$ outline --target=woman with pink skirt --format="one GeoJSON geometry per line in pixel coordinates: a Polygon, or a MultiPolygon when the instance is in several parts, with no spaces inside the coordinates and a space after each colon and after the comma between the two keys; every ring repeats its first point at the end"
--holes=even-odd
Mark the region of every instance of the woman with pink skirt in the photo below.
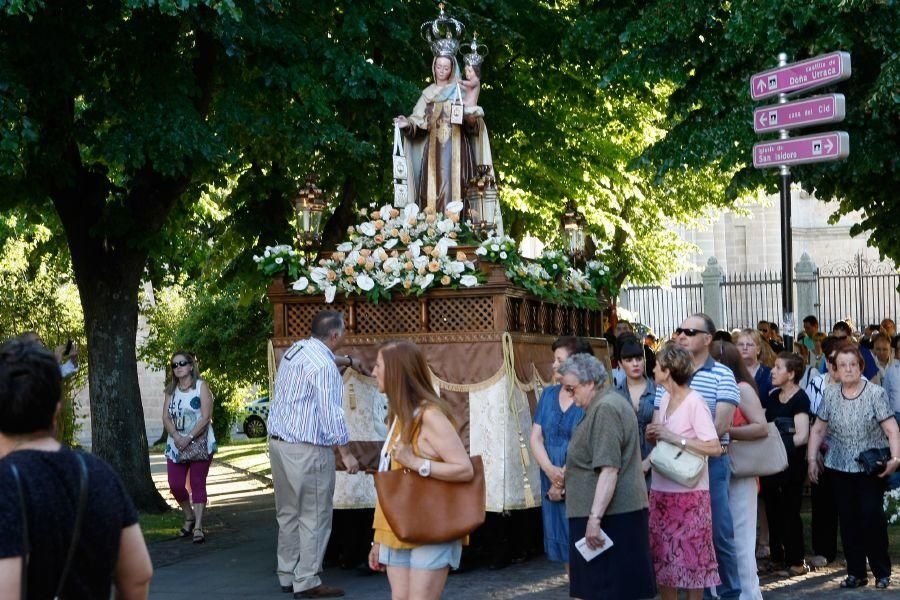
{"type": "MultiPolygon", "coordinates": [[[[676,599],[679,588],[686,590],[688,600],[701,600],[704,588],[714,587],[720,583],[713,539],[708,470],[704,464],[702,477],[692,489],[664,477],[656,470],[652,471],[649,514],[650,548],[662,600],[676,599]]],[[[692,356],[685,350],[672,345],[660,351],[654,373],[656,383],[666,390],[651,424],[647,428],[647,439],[653,442],[664,441],[701,456],[719,456],[722,450],[710,411],[701,395],[688,387],[694,368],[692,356]]]]}

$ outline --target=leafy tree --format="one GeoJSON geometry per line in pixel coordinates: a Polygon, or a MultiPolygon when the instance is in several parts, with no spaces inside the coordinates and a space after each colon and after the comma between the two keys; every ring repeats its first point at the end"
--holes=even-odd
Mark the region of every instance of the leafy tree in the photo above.
{"type": "MultiPolygon", "coordinates": [[[[72,281],[71,269],[64,260],[47,254],[41,250],[48,242],[52,231],[46,226],[27,223],[18,213],[14,212],[0,217],[0,289],[0,341],[30,331],[35,331],[50,350],[63,345],[70,339],[79,345],[79,360],[85,362],[88,354],[82,334],[84,327],[78,292],[72,281]]],[[[82,368],[64,381],[62,415],[57,425],[59,438],[66,444],[76,445],[76,394],[85,386],[86,370],[82,368]]]]}
{"type": "Polygon", "coordinates": [[[793,178],[823,201],[840,200],[840,210],[834,217],[862,209],[863,219],[851,229],[854,234],[871,231],[870,243],[895,260],[900,260],[900,232],[893,225],[900,216],[900,207],[895,200],[900,170],[897,149],[900,141],[898,89],[900,85],[900,14],[896,2],[872,0],[847,1],[809,0],[794,2],[735,0],[661,0],[644,2],[598,2],[577,26],[583,33],[596,54],[601,85],[616,85],[644,98],[655,85],[672,85],[675,89],[665,106],[666,118],[661,126],[667,133],[642,153],[640,163],[651,166],[659,177],[710,167],[729,175],[727,198],[732,199],[761,187],[770,192],[777,191],[776,171],[753,169],[751,147],[760,138],[753,133],[749,80],[750,74],[775,66],[777,53],[786,52],[791,62],[836,50],[848,51],[852,57],[852,77],[836,87],[846,96],[847,117],[844,123],[809,130],[840,128],[850,132],[851,156],[842,162],[813,164],[792,168],[793,178]]]}

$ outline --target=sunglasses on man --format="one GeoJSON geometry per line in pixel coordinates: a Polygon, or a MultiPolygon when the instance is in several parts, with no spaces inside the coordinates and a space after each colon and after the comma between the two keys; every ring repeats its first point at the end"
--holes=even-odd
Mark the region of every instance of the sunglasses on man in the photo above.
{"type": "Polygon", "coordinates": [[[676,335],[685,335],[689,337],[693,337],[701,333],[705,334],[709,334],[709,332],[703,329],[689,328],[682,328],[680,327],[675,330],[676,335]]]}

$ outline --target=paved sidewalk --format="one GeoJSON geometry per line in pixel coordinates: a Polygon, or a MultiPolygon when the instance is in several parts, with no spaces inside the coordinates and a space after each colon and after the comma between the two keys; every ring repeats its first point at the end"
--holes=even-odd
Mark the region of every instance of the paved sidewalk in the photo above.
{"type": "MultiPolygon", "coordinates": [[[[185,540],[162,541],[151,545],[150,550],[156,571],[151,586],[151,599],[194,600],[198,598],[240,598],[289,600],[290,595],[281,593],[274,573],[276,530],[272,489],[262,480],[252,477],[221,463],[213,463],[208,479],[209,511],[207,522],[207,544],[195,545],[185,540]]],[[[559,566],[542,558],[495,571],[480,569],[450,576],[444,598],[562,600],[569,597],[566,579],[559,566]]],[[[778,580],[764,578],[763,594],[766,599],[837,598],[852,600],[863,598],[899,598],[900,589],[876,590],[871,587],[842,592],[836,587],[845,573],[834,567],[798,578],[778,580]]],[[[327,569],[322,577],[325,583],[343,588],[348,598],[372,600],[390,600],[388,581],[383,575],[360,576],[353,570],[327,569]]],[[[165,462],[161,457],[151,456],[151,466],[157,486],[166,493],[165,462]]]]}

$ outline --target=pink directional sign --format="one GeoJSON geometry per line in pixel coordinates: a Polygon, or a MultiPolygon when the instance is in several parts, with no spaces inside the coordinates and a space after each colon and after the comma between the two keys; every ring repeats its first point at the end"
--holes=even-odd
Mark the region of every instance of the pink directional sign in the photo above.
{"type": "Polygon", "coordinates": [[[845,97],[841,94],[830,94],[788,103],[760,107],[754,110],[754,132],[763,133],[783,129],[791,129],[818,124],[841,122],[845,117],[845,97]]]}
{"type": "Polygon", "coordinates": [[[787,93],[807,91],[849,78],[851,74],[850,53],[837,51],[806,60],[779,67],[752,75],[750,79],[751,99],[760,100],[782,93],[787,93]]]}
{"type": "Polygon", "coordinates": [[[782,140],[776,140],[755,144],[753,148],[753,163],[755,168],[766,168],[837,160],[845,158],[849,155],[849,133],[839,131],[782,140]]]}

